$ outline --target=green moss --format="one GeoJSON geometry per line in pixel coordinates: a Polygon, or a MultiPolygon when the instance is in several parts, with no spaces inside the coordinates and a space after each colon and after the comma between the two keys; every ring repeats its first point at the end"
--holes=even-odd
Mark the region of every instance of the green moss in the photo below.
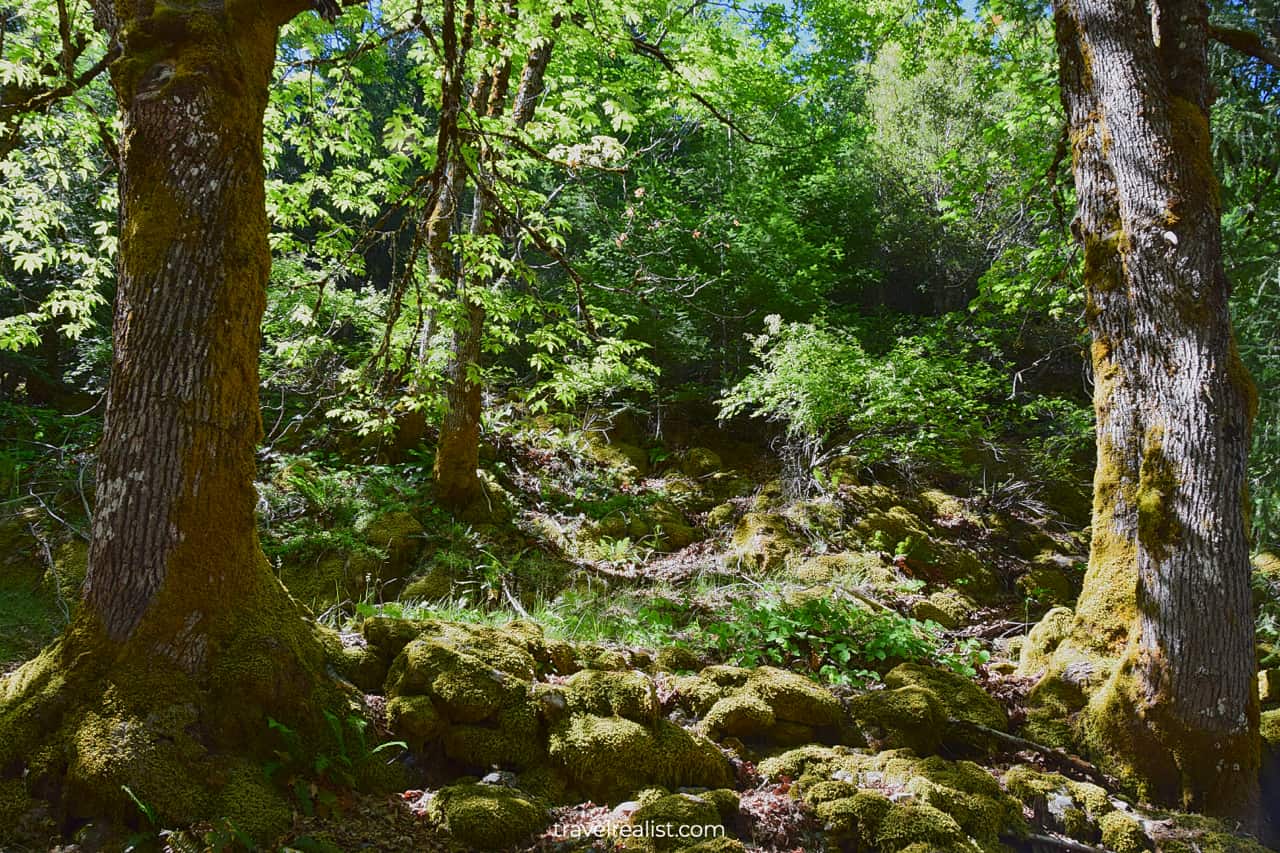
{"type": "Polygon", "coordinates": [[[20,842],[20,826],[24,818],[36,808],[37,804],[29,795],[23,781],[19,779],[0,780],[0,845],[20,842]]]}
{"type": "Polygon", "coordinates": [[[1260,729],[1262,739],[1268,748],[1274,751],[1280,751],[1280,709],[1276,709],[1262,712],[1260,719],[1260,729]]]}
{"type": "Polygon", "coordinates": [[[703,726],[708,735],[717,740],[727,736],[750,739],[762,736],[774,726],[776,720],[774,712],[770,705],[757,695],[750,692],[739,692],[716,701],[703,720],[703,726]]]}
{"type": "Polygon", "coordinates": [[[826,769],[843,757],[850,755],[850,751],[846,748],[815,745],[805,745],[766,759],[759,764],[758,769],[761,775],[768,780],[779,780],[783,778],[796,779],[806,775],[824,775],[826,769]]]}
{"type": "Polygon", "coordinates": [[[1078,749],[1079,737],[1074,721],[1076,714],[1086,706],[1087,699],[1081,687],[1055,672],[1045,676],[1033,687],[1027,698],[1027,715],[1022,727],[1023,734],[1030,739],[1045,745],[1070,750],[1078,749]]]}
{"type": "Polygon", "coordinates": [[[858,787],[853,782],[838,780],[824,780],[807,787],[803,792],[803,800],[812,807],[816,807],[822,804],[837,800],[851,798],[858,793],[858,787]]]}
{"type": "Polygon", "coordinates": [[[898,582],[895,572],[876,552],[842,552],[811,557],[799,562],[788,573],[797,580],[809,584],[844,583],[856,585],[869,585],[876,588],[889,588],[898,582]]]}
{"type": "Polygon", "coordinates": [[[976,603],[971,599],[952,590],[942,590],[932,594],[926,599],[914,605],[911,613],[916,619],[933,621],[947,629],[954,629],[965,623],[977,608],[976,603]]]}
{"type": "Polygon", "coordinates": [[[933,806],[953,818],[964,832],[988,848],[997,845],[1000,835],[1025,833],[1026,826],[1021,813],[1021,803],[1004,793],[995,779],[981,766],[966,761],[950,762],[934,756],[924,759],[894,759],[885,764],[884,773],[886,779],[902,786],[919,800],[933,806]]]}
{"type": "Polygon", "coordinates": [[[745,685],[745,690],[759,697],[771,708],[776,719],[817,727],[831,727],[840,725],[844,719],[844,712],[838,700],[828,691],[805,677],[785,670],[772,667],[762,667],[752,672],[745,685]]]}
{"type": "Polygon", "coordinates": [[[723,823],[731,826],[737,818],[739,810],[740,798],[736,792],[727,788],[708,790],[700,795],[703,799],[707,800],[715,805],[723,823]]]}
{"type": "Polygon", "coordinates": [[[701,447],[693,447],[685,452],[681,461],[681,471],[687,476],[696,478],[706,476],[720,470],[723,466],[723,462],[719,454],[709,448],[701,447]]]}
{"type": "Polygon", "coordinates": [[[442,737],[445,753],[448,757],[465,765],[476,768],[504,767],[519,770],[531,767],[543,762],[545,758],[545,739],[542,734],[537,714],[532,703],[522,703],[500,709],[488,724],[454,725],[447,728],[442,737]]]}
{"type": "Polygon", "coordinates": [[[653,723],[659,715],[660,709],[655,684],[648,676],[636,671],[615,672],[611,671],[583,670],[569,677],[562,686],[568,710],[573,713],[584,713],[599,716],[618,716],[642,723],[653,723]]]}
{"type": "MultiPolygon", "coordinates": [[[[1008,717],[998,702],[986,693],[971,680],[955,672],[914,663],[906,663],[898,666],[885,675],[884,684],[890,688],[918,687],[932,692],[941,705],[946,717],[972,722],[1000,731],[1008,731],[1008,717]]],[[[973,743],[969,734],[949,734],[947,740],[956,740],[967,745],[985,746],[985,742],[973,743]]]]}
{"type": "Polygon", "coordinates": [[[1158,561],[1164,560],[1177,546],[1182,534],[1182,526],[1171,507],[1179,486],[1174,468],[1163,453],[1163,432],[1161,428],[1154,427],[1148,430],[1145,440],[1136,500],[1138,513],[1138,538],[1145,549],[1158,561]]]}
{"type": "Polygon", "coordinates": [[[630,822],[632,826],[644,826],[652,829],[662,827],[665,832],[661,838],[655,833],[649,837],[624,839],[620,849],[646,853],[686,849],[705,839],[707,835],[719,831],[714,827],[723,827],[719,810],[715,804],[703,796],[682,793],[662,796],[644,803],[632,816],[630,822]],[[680,837],[682,833],[690,837],[680,837]]]}
{"type": "Polygon", "coordinates": [[[1104,815],[1099,822],[1103,846],[1115,853],[1140,853],[1152,849],[1151,842],[1136,819],[1126,813],[1117,810],[1104,815]]]}
{"type": "Polygon", "coordinates": [[[261,767],[242,765],[232,770],[225,785],[219,790],[214,808],[215,813],[227,819],[235,829],[251,838],[261,840],[270,849],[292,825],[292,808],[282,795],[268,780],[261,767]]]}
{"type": "Polygon", "coordinates": [[[1041,605],[1051,605],[1056,606],[1069,605],[1075,600],[1075,590],[1072,581],[1061,569],[1050,567],[1033,567],[1030,571],[1018,578],[1016,585],[1019,591],[1024,597],[1041,605]]]}
{"type": "Polygon", "coordinates": [[[925,844],[935,851],[960,846],[967,841],[965,834],[958,823],[948,815],[929,805],[916,803],[898,803],[891,806],[881,819],[875,838],[878,848],[889,853],[899,853],[914,844],[925,844]]]}
{"type": "Polygon", "coordinates": [[[386,710],[388,728],[396,737],[407,742],[412,750],[421,751],[425,744],[438,738],[449,723],[438,711],[430,697],[422,695],[392,696],[387,703],[386,710]]]}
{"type": "Polygon", "coordinates": [[[720,685],[714,681],[701,675],[676,676],[671,682],[677,695],[679,705],[699,717],[705,716],[714,704],[729,693],[731,689],[720,685]]]}
{"type": "Polygon", "coordinates": [[[428,816],[468,849],[477,851],[505,849],[528,839],[545,828],[550,819],[546,804],[534,797],[512,788],[479,784],[458,784],[441,789],[431,801],[428,816]]]}
{"type": "Polygon", "coordinates": [[[654,668],[659,671],[672,672],[687,672],[694,671],[700,668],[701,662],[696,653],[686,647],[673,645],[664,647],[658,650],[655,657],[654,668]]]}
{"type": "Polygon", "coordinates": [[[922,755],[933,754],[940,747],[947,717],[945,708],[934,692],[926,688],[908,686],[900,688],[870,692],[853,698],[849,705],[850,714],[872,745],[884,748],[909,748],[922,755]]]}
{"type": "Polygon", "coordinates": [[[1074,614],[1069,607],[1055,607],[1046,613],[1032,629],[1022,647],[1018,673],[1023,676],[1033,676],[1044,672],[1052,662],[1054,653],[1062,642],[1071,635],[1074,624],[1074,614]]]}
{"type": "Polygon", "coordinates": [[[761,512],[749,512],[739,521],[732,537],[726,557],[726,562],[730,568],[764,572],[774,572],[783,568],[791,554],[801,550],[801,545],[789,531],[785,518],[776,514],[761,512]]]}
{"type": "Polygon", "coordinates": [[[728,761],[714,744],[662,718],[651,727],[624,718],[575,715],[555,726],[551,733],[550,755],[579,791],[599,801],[614,802],[645,785],[659,785],[670,788],[691,786],[713,788],[729,787],[733,779],[732,769],[728,761]]]}

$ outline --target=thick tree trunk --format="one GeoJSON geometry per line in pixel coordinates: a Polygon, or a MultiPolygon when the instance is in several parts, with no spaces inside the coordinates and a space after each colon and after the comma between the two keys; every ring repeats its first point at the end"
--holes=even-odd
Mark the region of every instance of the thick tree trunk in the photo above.
{"type": "Polygon", "coordinates": [[[112,370],[102,444],[85,601],[65,636],[0,684],[0,776],[24,779],[30,792],[54,801],[67,817],[122,818],[136,811],[121,792],[124,785],[171,825],[253,809],[276,800],[251,757],[268,755],[271,716],[306,734],[323,730],[322,708],[346,714],[344,692],[327,674],[321,639],[271,573],[258,544],[254,517],[254,448],[261,434],[258,400],[258,348],[269,266],[261,133],[279,24],[301,9],[292,3],[140,4],[104,2],[97,5],[98,22],[124,46],[111,74],[122,117],[121,237],[112,370]]]}
{"type": "Polygon", "coordinates": [[[1245,466],[1254,401],[1252,385],[1234,347],[1222,261],[1218,191],[1210,157],[1206,8],[1195,0],[1163,0],[1150,7],[1118,0],[1057,0],[1056,17],[1063,96],[1070,124],[1079,210],[1075,226],[1084,245],[1088,324],[1092,335],[1098,451],[1090,565],[1077,611],[1074,645],[1109,660],[1110,676],[1093,694],[1084,715],[1084,737],[1098,761],[1148,799],[1223,814],[1250,816],[1257,805],[1259,748],[1246,522],[1245,466]]]}

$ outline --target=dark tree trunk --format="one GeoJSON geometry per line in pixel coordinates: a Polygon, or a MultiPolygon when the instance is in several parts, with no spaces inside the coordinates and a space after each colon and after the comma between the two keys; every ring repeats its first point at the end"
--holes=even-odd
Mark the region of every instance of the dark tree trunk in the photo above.
{"type": "Polygon", "coordinates": [[[1161,0],[1151,5],[1112,0],[1057,0],[1056,19],[1063,97],[1070,124],[1079,207],[1075,228],[1084,245],[1088,324],[1092,337],[1098,451],[1090,563],[1070,645],[1106,659],[1110,674],[1093,694],[1084,715],[1084,738],[1102,764],[1150,800],[1223,814],[1251,816],[1258,802],[1259,737],[1246,515],[1245,471],[1255,393],[1234,345],[1228,309],[1229,288],[1222,265],[1219,193],[1210,157],[1206,6],[1195,0],[1161,0]]]}
{"type": "Polygon", "coordinates": [[[97,22],[124,50],[110,70],[122,118],[121,235],[112,369],[99,465],[85,601],[63,638],[0,684],[0,776],[24,778],[29,791],[54,801],[65,814],[117,819],[135,810],[121,791],[126,786],[171,825],[255,807],[222,800],[222,790],[237,779],[250,786],[235,795],[243,800],[271,800],[255,761],[268,754],[270,716],[306,734],[323,730],[322,709],[346,713],[342,688],[328,676],[321,639],[270,571],[259,546],[254,517],[254,451],[261,434],[258,400],[258,348],[269,266],[262,158],[263,120],[279,25],[302,10],[302,4],[233,2],[172,5],[99,0],[97,22]]]}

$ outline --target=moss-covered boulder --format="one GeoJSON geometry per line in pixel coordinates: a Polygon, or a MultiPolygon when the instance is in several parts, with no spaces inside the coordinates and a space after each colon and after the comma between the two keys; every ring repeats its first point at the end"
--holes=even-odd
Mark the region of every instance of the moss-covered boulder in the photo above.
{"type": "Polygon", "coordinates": [[[900,853],[916,845],[936,853],[961,849],[967,842],[967,836],[957,822],[947,814],[932,806],[920,803],[905,802],[891,805],[880,821],[875,836],[876,849],[889,853],[900,853]]]}
{"type": "Polygon", "coordinates": [[[652,724],[657,720],[660,710],[656,687],[652,679],[640,671],[618,671],[582,670],[568,678],[560,687],[565,697],[566,709],[571,713],[621,717],[641,723],[652,724]]]}
{"type": "Polygon", "coordinates": [[[800,543],[790,532],[785,518],[776,514],[764,512],[748,512],[738,521],[726,555],[726,562],[730,568],[743,568],[750,571],[767,572],[778,571],[784,567],[790,555],[802,549],[800,543]]]}
{"type": "Polygon", "coordinates": [[[809,557],[799,561],[787,573],[802,583],[815,584],[830,584],[834,583],[883,589],[891,588],[899,582],[895,569],[876,552],[864,552],[850,551],[809,557]]]}
{"type": "Polygon", "coordinates": [[[1002,778],[1002,783],[1010,795],[1018,799],[1031,815],[1031,820],[1039,827],[1058,832],[1085,843],[1095,843],[1101,836],[1099,818],[1115,809],[1106,790],[1092,784],[1069,779],[1057,773],[1047,773],[1026,765],[1018,765],[1009,769],[1002,778]]]}
{"type": "Polygon", "coordinates": [[[723,466],[723,462],[719,454],[707,447],[693,447],[683,453],[680,462],[680,470],[688,477],[699,478],[712,474],[720,470],[723,466]]]}
{"type": "Polygon", "coordinates": [[[632,482],[647,474],[650,468],[649,454],[643,449],[633,444],[621,441],[609,443],[596,433],[588,433],[587,456],[594,463],[625,482],[632,482]]]}
{"type": "Polygon", "coordinates": [[[226,781],[217,794],[215,812],[224,817],[235,830],[250,838],[265,840],[264,847],[271,848],[292,825],[293,811],[291,804],[283,797],[278,788],[269,781],[259,766],[243,763],[235,766],[229,773],[226,781]]]}
{"type": "Polygon", "coordinates": [[[979,765],[965,761],[950,762],[936,755],[925,759],[896,758],[885,761],[882,772],[884,780],[898,786],[915,797],[916,801],[926,803],[951,817],[968,836],[987,849],[998,847],[1000,835],[1026,834],[1026,827],[1019,801],[1004,792],[994,777],[979,765]]]}
{"type": "Polygon", "coordinates": [[[1032,629],[1022,647],[1018,670],[1018,674],[1024,676],[1034,676],[1044,672],[1048,668],[1059,645],[1071,635],[1074,619],[1074,615],[1071,609],[1066,607],[1055,607],[1046,613],[1032,629]]]}
{"type": "Polygon", "coordinates": [[[935,592],[912,606],[912,614],[916,619],[935,622],[945,629],[954,629],[967,622],[977,606],[973,600],[953,590],[947,589],[935,592]]]}
{"type": "Polygon", "coordinates": [[[749,669],[718,666],[705,668],[700,675],[701,682],[686,683],[686,687],[714,698],[709,707],[703,706],[702,729],[715,739],[730,737],[748,740],[760,740],[783,746],[815,740],[831,743],[842,742],[851,732],[844,710],[839,701],[825,688],[798,674],[772,667],[749,669]]]}
{"type": "Polygon", "coordinates": [[[425,534],[423,527],[413,515],[404,511],[392,511],[371,516],[359,523],[356,530],[370,546],[386,555],[380,575],[380,580],[402,579],[407,576],[409,569],[422,546],[425,534]]]}
{"type": "MultiPolygon", "coordinates": [[[[938,701],[947,719],[964,721],[1002,732],[1007,731],[1009,726],[1008,716],[1000,704],[968,678],[952,671],[913,663],[904,663],[885,674],[884,683],[890,689],[914,687],[930,691],[938,701]]],[[[948,723],[943,734],[943,742],[956,749],[985,751],[990,745],[987,737],[965,726],[948,723]]]]}
{"type": "Polygon", "coordinates": [[[621,717],[575,714],[553,727],[550,738],[550,758],[562,770],[578,792],[597,801],[614,803],[645,786],[722,788],[731,786],[733,774],[729,761],[713,743],[665,719],[646,725],[621,717]]]}
{"type": "Polygon", "coordinates": [[[701,667],[702,662],[697,654],[688,647],[672,645],[659,649],[654,658],[654,668],[659,671],[670,672],[689,672],[697,670],[701,667]]]}
{"type": "Polygon", "coordinates": [[[547,826],[550,817],[546,804],[537,798],[513,788],[497,785],[466,783],[443,788],[434,795],[428,808],[428,817],[468,850],[480,851],[503,850],[527,840],[547,826]]]}
{"type": "Polygon", "coordinates": [[[1073,579],[1062,569],[1052,565],[1036,565],[1017,579],[1016,586],[1020,594],[1030,601],[1043,606],[1069,606],[1075,601],[1077,593],[1073,579]]]}
{"type": "Polygon", "coordinates": [[[849,710],[853,720],[874,748],[909,748],[921,755],[929,755],[939,750],[947,719],[946,707],[931,689],[917,686],[906,686],[901,688],[872,691],[850,699],[849,710]]]}
{"type": "Polygon", "coordinates": [[[662,853],[675,850],[686,850],[711,839],[722,836],[725,832],[720,811],[711,799],[701,795],[678,793],[657,797],[646,802],[632,814],[629,823],[637,832],[644,831],[639,837],[624,837],[620,849],[634,853],[662,853]]]}
{"type": "Polygon", "coordinates": [[[817,802],[815,813],[823,825],[830,846],[837,849],[867,847],[874,845],[884,818],[892,807],[891,801],[881,793],[870,791],[859,791],[848,796],[817,802]]]}
{"type": "Polygon", "coordinates": [[[1099,822],[1102,846],[1114,853],[1142,853],[1153,849],[1151,840],[1143,829],[1141,823],[1133,816],[1125,812],[1117,810],[1104,815],[1099,822]]]}

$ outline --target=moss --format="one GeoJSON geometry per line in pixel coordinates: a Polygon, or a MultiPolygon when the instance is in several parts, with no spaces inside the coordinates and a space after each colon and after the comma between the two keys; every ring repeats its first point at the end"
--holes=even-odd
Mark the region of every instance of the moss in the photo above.
{"type": "Polygon", "coordinates": [[[1073,721],[1076,714],[1086,706],[1087,699],[1080,686],[1066,679],[1059,673],[1051,673],[1035,684],[1027,698],[1027,715],[1022,727],[1023,734],[1030,739],[1042,744],[1071,751],[1077,750],[1079,739],[1076,726],[1073,721]]]}
{"type": "Polygon", "coordinates": [[[838,700],[828,691],[805,677],[785,670],[772,667],[762,667],[752,672],[745,685],[745,690],[758,696],[771,708],[776,719],[817,727],[832,727],[840,725],[844,719],[844,712],[838,700]]]}
{"type": "Polygon", "coordinates": [[[805,745],[759,762],[758,771],[767,780],[779,780],[783,778],[796,779],[813,773],[824,774],[826,769],[843,757],[848,755],[849,751],[841,747],[832,747],[816,745],[805,745]]]}
{"type": "Polygon", "coordinates": [[[720,470],[723,466],[723,462],[719,454],[709,448],[701,447],[693,447],[685,452],[681,460],[681,471],[687,476],[697,478],[706,476],[720,470]]]}
{"type": "Polygon", "coordinates": [[[546,804],[534,797],[512,788],[479,784],[460,784],[442,788],[431,801],[427,815],[469,850],[496,850],[505,849],[528,839],[545,828],[550,819],[546,804]]]}
{"type": "Polygon", "coordinates": [[[701,675],[688,675],[672,678],[671,683],[675,690],[678,704],[698,717],[704,717],[716,702],[729,693],[731,689],[720,685],[714,681],[701,675]]]}
{"type": "MultiPolygon", "coordinates": [[[[914,663],[904,663],[887,673],[884,679],[885,685],[890,688],[918,687],[932,692],[941,705],[946,717],[972,722],[1000,731],[1008,731],[1008,717],[1000,704],[969,679],[955,672],[914,663]]],[[[946,741],[981,747],[985,745],[985,741],[975,742],[969,734],[948,732],[946,741]]]]}
{"type": "Polygon", "coordinates": [[[641,672],[633,671],[618,672],[593,670],[583,670],[569,677],[562,686],[568,710],[573,713],[584,713],[599,716],[618,716],[642,723],[653,723],[659,715],[660,707],[654,682],[641,672]]]}
{"type": "Polygon", "coordinates": [[[743,568],[754,571],[774,572],[783,568],[791,554],[801,549],[800,544],[790,532],[783,517],[775,514],[760,512],[750,512],[742,517],[734,531],[725,560],[731,568],[743,568]]]}
{"type": "Polygon", "coordinates": [[[697,654],[684,646],[666,646],[658,650],[655,657],[654,666],[656,670],[668,672],[688,672],[696,670],[701,667],[701,662],[697,654]]]}
{"type": "Polygon", "coordinates": [[[380,580],[402,579],[420,550],[425,536],[424,528],[412,514],[402,511],[391,511],[372,516],[358,523],[356,529],[370,546],[387,555],[380,574],[380,580]]]}
{"type": "Polygon", "coordinates": [[[765,733],[763,740],[772,745],[780,747],[791,747],[816,742],[829,742],[834,739],[848,745],[865,746],[865,742],[855,728],[848,726],[843,727],[833,739],[833,731],[820,731],[811,726],[783,720],[777,722],[765,733]]]}
{"type": "Polygon", "coordinates": [[[450,758],[470,767],[479,768],[503,767],[519,770],[528,768],[543,762],[545,758],[545,742],[534,706],[529,702],[500,709],[488,725],[452,725],[444,731],[442,738],[445,754],[450,758]]]}
{"type": "Polygon", "coordinates": [[[683,849],[688,853],[746,853],[747,849],[741,841],[725,836],[703,841],[683,849]]]}
{"type": "Polygon", "coordinates": [[[416,639],[408,645],[392,665],[387,682],[389,696],[410,695],[429,695],[450,721],[462,723],[479,722],[492,716],[501,708],[520,701],[526,692],[526,685],[514,677],[477,658],[436,642],[416,639]]]}
{"type": "Polygon", "coordinates": [[[1262,712],[1260,716],[1260,731],[1262,740],[1267,747],[1274,751],[1280,751],[1280,709],[1276,709],[1262,712]]]}
{"type": "Polygon", "coordinates": [[[26,817],[36,809],[37,803],[31,798],[26,789],[25,784],[20,778],[0,781],[0,845],[17,844],[21,839],[19,834],[26,835],[20,828],[26,817]]]}
{"type": "Polygon", "coordinates": [[[714,804],[720,816],[722,822],[731,826],[737,818],[739,810],[740,798],[736,792],[727,788],[708,790],[700,795],[704,799],[714,804]]]}
{"type": "Polygon", "coordinates": [[[729,501],[718,504],[708,511],[705,524],[708,529],[715,530],[728,527],[734,522],[738,513],[738,508],[733,502],[729,501]]]}
{"type": "Polygon", "coordinates": [[[412,750],[421,751],[425,744],[438,738],[447,726],[448,722],[435,707],[430,697],[422,695],[392,696],[386,706],[387,724],[390,731],[398,738],[407,742],[412,750]]]}
{"type": "Polygon", "coordinates": [[[988,847],[997,845],[1001,834],[1020,834],[1026,831],[1019,801],[1003,792],[996,780],[981,766],[965,761],[951,762],[935,756],[923,759],[896,759],[886,762],[884,772],[885,779],[902,786],[921,801],[933,806],[953,818],[963,831],[983,845],[988,847]]]}
{"type": "Polygon", "coordinates": [[[265,847],[271,848],[292,825],[292,808],[276,788],[271,785],[260,767],[243,765],[232,770],[226,783],[218,793],[214,809],[215,813],[226,818],[235,829],[251,838],[263,840],[265,847]]]}
{"type": "Polygon", "coordinates": [[[965,623],[977,608],[976,603],[971,599],[952,590],[942,590],[932,594],[926,599],[913,606],[912,614],[916,619],[933,621],[947,629],[954,629],[965,623]]]}
{"type": "Polygon", "coordinates": [[[624,838],[620,849],[645,853],[686,849],[706,839],[708,835],[723,832],[722,821],[717,805],[702,796],[681,793],[662,796],[646,802],[632,815],[630,823],[634,827],[644,827],[650,831],[650,836],[639,838],[624,838]]]}
{"type": "Polygon", "coordinates": [[[711,707],[703,721],[703,726],[710,737],[717,740],[727,736],[750,739],[760,737],[771,729],[776,721],[775,713],[769,704],[752,692],[741,692],[720,699],[711,707]]]}
{"type": "Polygon", "coordinates": [[[789,571],[789,575],[802,582],[811,584],[844,583],[861,586],[866,585],[876,588],[889,588],[898,582],[894,569],[884,561],[877,552],[851,552],[812,556],[799,562],[789,571]]]}
{"type": "Polygon", "coordinates": [[[339,674],[365,693],[381,693],[389,668],[387,662],[374,650],[366,646],[344,646],[340,644],[329,657],[330,663],[339,674]]]}
{"type": "Polygon", "coordinates": [[[744,667],[738,667],[726,665],[713,665],[705,668],[699,673],[701,677],[721,687],[739,687],[745,685],[752,674],[752,670],[744,667]]]}
{"type": "Polygon", "coordinates": [[[1140,853],[1152,849],[1151,842],[1136,819],[1124,812],[1116,810],[1104,815],[1099,822],[1103,846],[1115,853],[1140,853]]]}
{"type": "Polygon", "coordinates": [[[851,798],[858,793],[858,786],[850,781],[836,780],[824,780],[807,787],[803,792],[803,801],[812,807],[837,800],[851,798]]]}
{"type": "Polygon", "coordinates": [[[1158,561],[1163,561],[1177,547],[1182,535],[1182,526],[1176,515],[1172,505],[1179,486],[1174,467],[1163,454],[1163,430],[1154,426],[1146,433],[1136,498],[1138,521],[1138,538],[1144,548],[1158,561]]]}
{"type": "Polygon", "coordinates": [[[959,824],[948,815],[929,805],[914,803],[898,803],[892,805],[884,815],[877,830],[875,838],[878,848],[889,853],[899,853],[914,844],[929,844],[932,851],[961,846],[967,839],[959,824]]]}
{"type": "Polygon", "coordinates": [[[851,715],[873,746],[884,748],[909,748],[922,755],[933,754],[940,747],[947,717],[945,708],[933,691],[921,687],[909,686],[902,688],[874,691],[852,698],[849,707],[851,715]]]}
{"type": "Polygon", "coordinates": [[[1019,591],[1024,597],[1041,605],[1051,605],[1056,606],[1069,605],[1075,600],[1075,591],[1073,583],[1066,573],[1059,569],[1050,567],[1035,567],[1017,579],[1016,584],[1019,591]]]}
{"type": "Polygon", "coordinates": [[[1054,653],[1062,642],[1071,635],[1074,625],[1074,614],[1069,607],[1057,607],[1052,609],[1032,628],[1022,648],[1018,671],[1019,675],[1028,676],[1044,672],[1051,665],[1054,653]]]}
{"type": "Polygon", "coordinates": [[[553,727],[550,739],[550,756],[579,791],[596,800],[613,802],[645,785],[659,785],[669,788],[689,786],[718,788],[731,786],[733,773],[729,762],[714,744],[664,719],[649,727],[625,718],[575,715],[553,727]]]}

